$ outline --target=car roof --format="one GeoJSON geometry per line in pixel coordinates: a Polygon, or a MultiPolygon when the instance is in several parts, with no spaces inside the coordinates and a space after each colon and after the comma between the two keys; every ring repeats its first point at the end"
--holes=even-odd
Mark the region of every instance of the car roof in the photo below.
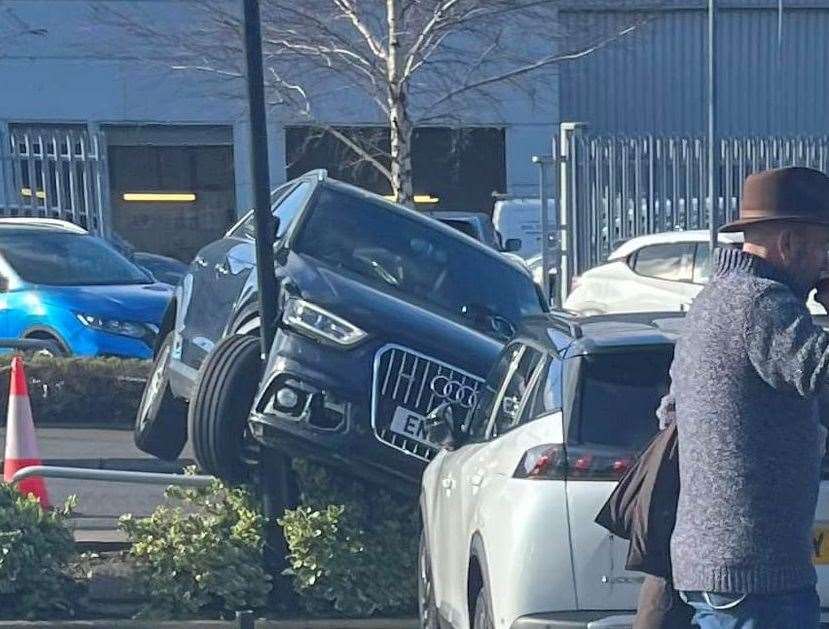
{"type": "Polygon", "coordinates": [[[7,218],[0,218],[0,229],[31,230],[36,230],[66,232],[80,234],[87,234],[88,232],[82,227],[69,222],[58,219],[41,218],[33,217],[11,217],[7,218]]]}
{"type": "Polygon", "coordinates": [[[566,349],[568,356],[607,352],[622,347],[657,345],[671,345],[676,342],[684,320],[684,313],[673,311],[666,312],[622,313],[583,317],[566,311],[555,311],[550,313],[526,318],[515,340],[543,346],[560,354],[566,349]]]}
{"type": "MultiPolygon", "coordinates": [[[[608,261],[613,261],[625,258],[644,246],[660,244],[683,242],[708,242],[710,238],[710,232],[706,230],[675,230],[671,231],[635,237],[627,241],[612,252],[608,257],[608,261]]],[[[725,244],[738,244],[743,242],[743,233],[719,233],[718,242],[725,244]]]]}

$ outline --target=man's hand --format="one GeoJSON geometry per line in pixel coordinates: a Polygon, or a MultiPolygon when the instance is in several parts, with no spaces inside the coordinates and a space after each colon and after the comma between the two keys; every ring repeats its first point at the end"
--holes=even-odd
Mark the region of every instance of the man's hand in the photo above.
{"type": "Polygon", "coordinates": [[[815,301],[824,307],[829,314],[829,277],[825,277],[818,281],[816,285],[815,301]]]}

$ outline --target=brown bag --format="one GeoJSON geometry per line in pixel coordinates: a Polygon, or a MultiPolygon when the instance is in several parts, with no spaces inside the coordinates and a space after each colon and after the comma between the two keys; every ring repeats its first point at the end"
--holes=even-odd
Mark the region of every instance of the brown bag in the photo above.
{"type": "Polygon", "coordinates": [[[669,579],[671,575],[670,552],[670,540],[676,521],[676,513],[679,491],[679,477],[677,431],[675,423],[671,423],[668,427],[657,434],[623,477],[595,519],[597,523],[619,537],[631,540],[625,568],[669,579]]]}

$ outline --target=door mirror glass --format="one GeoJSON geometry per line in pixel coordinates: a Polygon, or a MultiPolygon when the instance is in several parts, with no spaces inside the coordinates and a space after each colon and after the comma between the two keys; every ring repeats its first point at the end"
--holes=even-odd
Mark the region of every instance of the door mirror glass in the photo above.
{"type": "Polygon", "coordinates": [[[522,245],[522,240],[517,238],[511,238],[506,240],[503,247],[503,252],[515,252],[520,250],[522,245]]]}
{"type": "Polygon", "coordinates": [[[461,439],[455,426],[454,415],[452,405],[448,402],[444,402],[429,413],[426,418],[426,432],[428,440],[437,446],[450,450],[454,450],[460,445],[461,439]]]}

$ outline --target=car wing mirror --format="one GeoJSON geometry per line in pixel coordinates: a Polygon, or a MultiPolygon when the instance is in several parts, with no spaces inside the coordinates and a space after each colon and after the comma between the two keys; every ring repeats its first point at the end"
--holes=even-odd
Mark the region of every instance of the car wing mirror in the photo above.
{"type": "Polygon", "coordinates": [[[425,425],[426,434],[429,441],[437,446],[449,450],[454,450],[460,445],[461,439],[455,427],[454,414],[451,403],[447,402],[443,402],[426,416],[425,425]]]}
{"type": "Polygon", "coordinates": [[[0,292],[7,292],[9,289],[9,281],[7,277],[0,276],[0,292]]]}
{"type": "Polygon", "coordinates": [[[522,240],[517,238],[511,238],[506,240],[503,247],[504,252],[512,253],[520,250],[522,245],[522,240]]]}

